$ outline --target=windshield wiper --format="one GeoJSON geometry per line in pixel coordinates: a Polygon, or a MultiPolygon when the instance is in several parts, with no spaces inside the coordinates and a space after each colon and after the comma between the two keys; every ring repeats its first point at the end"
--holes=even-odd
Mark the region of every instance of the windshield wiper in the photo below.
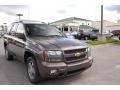
{"type": "Polygon", "coordinates": [[[37,37],[62,37],[64,36],[58,35],[32,35],[30,36],[37,37]]]}
{"type": "Polygon", "coordinates": [[[54,37],[54,36],[57,37],[64,37],[60,35],[49,35],[47,36],[54,37]]]}
{"type": "Polygon", "coordinates": [[[37,36],[42,37],[49,37],[46,35],[31,35],[31,36],[35,37],[39,37],[37,36]]]}

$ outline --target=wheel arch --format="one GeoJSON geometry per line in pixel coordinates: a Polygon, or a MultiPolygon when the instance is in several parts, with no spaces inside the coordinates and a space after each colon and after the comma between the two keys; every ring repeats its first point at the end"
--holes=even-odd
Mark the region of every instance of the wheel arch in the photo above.
{"type": "Polygon", "coordinates": [[[28,62],[27,61],[27,59],[30,55],[31,56],[35,57],[33,52],[32,52],[28,50],[26,50],[24,54],[24,63],[28,62]]]}
{"type": "Polygon", "coordinates": [[[4,42],[4,49],[7,45],[7,42],[4,42]]]}

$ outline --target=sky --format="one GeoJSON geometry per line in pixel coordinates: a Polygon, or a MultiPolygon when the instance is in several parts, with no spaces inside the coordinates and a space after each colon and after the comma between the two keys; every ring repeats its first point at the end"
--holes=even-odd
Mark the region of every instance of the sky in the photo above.
{"type": "MultiPolygon", "coordinates": [[[[117,21],[118,18],[120,18],[120,4],[118,3],[113,3],[117,1],[113,0],[103,0],[105,1],[97,0],[0,0],[0,24],[5,22],[6,23],[12,23],[10,22],[18,20],[18,17],[15,15],[18,13],[23,13],[23,15],[22,19],[25,19],[36,20],[48,23],[62,19],[70,17],[76,17],[91,20],[97,21],[100,20],[100,7],[102,3],[104,6],[104,19],[110,21],[117,21]]],[[[120,2],[119,0],[118,1],[120,2]]]]}

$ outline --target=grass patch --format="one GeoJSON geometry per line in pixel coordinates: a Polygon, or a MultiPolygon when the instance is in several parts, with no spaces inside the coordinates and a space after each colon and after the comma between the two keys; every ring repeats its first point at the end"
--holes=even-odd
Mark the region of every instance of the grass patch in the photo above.
{"type": "Polygon", "coordinates": [[[87,41],[88,44],[95,45],[107,44],[108,43],[120,42],[120,40],[116,40],[109,38],[107,38],[106,41],[93,41],[91,40],[87,41]]]}

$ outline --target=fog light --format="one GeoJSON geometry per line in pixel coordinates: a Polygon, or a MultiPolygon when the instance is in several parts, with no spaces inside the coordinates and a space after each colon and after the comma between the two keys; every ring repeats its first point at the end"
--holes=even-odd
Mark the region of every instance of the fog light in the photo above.
{"type": "Polygon", "coordinates": [[[57,74],[57,70],[51,70],[50,73],[50,75],[56,75],[57,74]]]}
{"type": "Polygon", "coordinates": [[[87,58],[90,60],[94,58],[91,56],[87,58]]]}

